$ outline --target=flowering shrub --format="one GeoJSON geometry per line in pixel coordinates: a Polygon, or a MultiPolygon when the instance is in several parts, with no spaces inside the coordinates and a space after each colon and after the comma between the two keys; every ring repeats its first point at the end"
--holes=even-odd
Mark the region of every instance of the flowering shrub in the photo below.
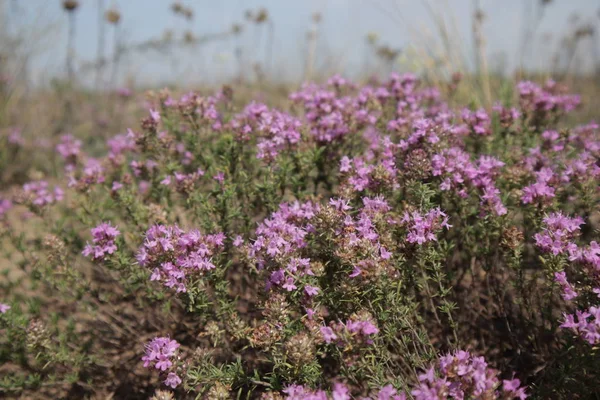
{"type": "Polygon", "coordinates": [[[5,257],[11,268],[0,288],[0,358],[3,370],[0,393],[17,396],[38,393],[51,397],[169,398],[354,399],[476,399],[587,398],[596,392],[600,368],[592,353],[600,340],[600,248],[598,244],[600,128],[594,123],[572,127],[567,119],[580,100],[556,82],[518,84],[513,99],[489,109],[456,107],[414,76],[393,74],[388,81],[359,86],[337,76],[324,85],[307,84],[276,109],[257,102],[238,108],[231,88],[207,97],[193,92],[179,97],[163,90],[146,104],[140,124],[107,140],[100,154],[74,135],[62,135],[55,144],[58,175],[42,176],[0,196],[0,221],[5,257]]]}

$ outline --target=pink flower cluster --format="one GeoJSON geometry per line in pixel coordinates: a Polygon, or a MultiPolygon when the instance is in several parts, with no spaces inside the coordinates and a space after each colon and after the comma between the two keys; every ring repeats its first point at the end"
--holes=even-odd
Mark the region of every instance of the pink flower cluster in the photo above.
{"type": "Polygon", "coordinates": [[[122,166],[125,162],[125,157],[128,152],[135,150],[135,143],[130,136],[121,134],[122,135],[117,135],[108,140],[107,143],[109,149],[108,158],[114,166],[122,166]]]}
{"type": "Polygon", "coordinates": [[[407,241],[410,243],[415,243],[420,245],[428,242],[437,240],[435,233],[439,231],[443,228],[449,229],[452,226],[448,224],[448,216],[438,208],[434,208],[423,215],[419,211],[405,212],[401,222],[408,228],[407,241]]]}
{"type": "MultiPolygon", "coordinates": [[[[344,384],[338,382],[334,383],[331,395],[328,395],[324,390],[312,390],[301,385],[291,385],[283,390],[287,400],[350,400],[354,398],[350,393],[350,389],[344,384]]],[[[379,390],[378,392],[371,397],[364,397],[360,400],[406,400],[406,394],[399,394],[391,385],[387,385],[379,390]]]]}
{"type": "Polygon", "coordinates": [[[229,124],[236,132],[239,140],[246,140],[250,138],[250,133],[258,137],[257,148],[257,158],[269,161],[273,161],[281,151],[294,149],[301,139],[300,129],[302,124],[299,120],[286,113],[269,109],[266,105],[253,102],[245,108],[243,112],[235,117],[229,124]]]}
{"type": "Polygon", "coordinates": [[[577,297],[578,295],[573,286],[567,279],[565,271],[555,272],[554,277],[555,281],[561,286],[562,290],[562,295],[563,299],[568,301],[573,299],[577,297]]]}
{"type": "Polygon", "coordinates": [[[352,209],[344,199],[331,198],[329,203],[338,212],[340,224],[336,227],[335,234],[336,245],[341,252],[350,251],[358,257],[350,260],[353,264],[353,270],[348,277],[354,278],[372,270],[376,267],[384,265],[392,258],[392,253],[380,243],[380,235],[374,221],[381,218],[388,225],[396,225],[398,220],[393,218],[388,214],[391,208],[382,196],[372,198],[366,197],[362,198],[363,206],[359,213],[353,218],[348,212],[352,209]]]}
{"type": "Polygon", "coordinates": [[[197,185],[200,179],[206,173],[201,169],[199,169],[194,172],[186,174],[178,172],[174,172],[174,174],[165,176],[161,182],[160,181],[161,185],[170,186],[174,186],[177,191],[181,193],[187,193],[193,188],[197,185]]]}
{"type": "Polygon", "coordinates": [[[4,218],[7,213],[12,207],[13,205],[11,200],[3,198],[1,198],[0,201],[0,219],[4,218]]]}
{"type": "Polygon", "coordinates": [[[311,202],[302,203],[296,202],[291,204],[283,203],[276,212],[259,224],[256,230],[256,240],[248,246],[247,251],[248,255],[257,265],[259,269],[268,268],[271,272],[267,284],[267,289],[274,287],[280,287],[288,291],[297,289],[296,280],[305,275],[313,275],[310,265],[310,260],[301,256],[301,249],[306,246],[305,236],[313,229],[309,222],[319,210],[319,205],[311,202]]]}
{"type": "Polygon", "coordinates": [[[168,288],[174,288],[179,292],[187,292],[186,285],[189,274],[202,273],[216,268],[212,261],[212,257],[218,253],[224,246],[225,235],[221,233],[204,235],[197,230],[184,231],[177,226],[154,225],[147,230],[144,243],[138,251],[136,258],[139,264],[152,270],[151,281],[161,281],[168,288]]]}
{"type": "Polygon", "coordinates": [[[69,187],[73,187],[84,190],[93,185],[105,182],[105,170],[102,164],[99,160],[92,158],[88,158],[85,162],[85,164],[82,170],[76,174],[73,172],[69,178],[69,187]]]}
{"type": "MultiPolygon", "coordinates": [[[[569,329],[586,341],[591,345],[596,345],[600,344],[600,307],[592,306],[585,310],[578,310],[573,314],[564,314],[564,322],[559,326],[562,328],[569,329]]],[[[600,293],[600,290],[596,290],[596,293],[600,293]]]]}
{"type": "Polygon", "coordinates": [[[172,388],[176,388],[182,382],[181,378],[177,375],[174,362],[177,360],[177,349],[181,346],[178,342],[167,337],[158,337],[145,344],[146,352],[142,359],[145,368],[154,368],[163,372],[169,371],[166,376],[164,383],[172,388]]]}
{"type": "Polygon", "coordinates": [[[310,132],[316,141],[323,144],[338,140],[346,135],[350,132],[350,120],[354,107],[351,106],[353,101],[350,96],[338,97],[335,91],[325,89],[313,84],[303,85],[301,90],[289,96],[292,100],[303,105],[305,113],[305,118],[310,128],[310,132]]]}
{"type": "Polygon", "coordinates": [[[223,97],[221,93],[219,93],[214,96],[203,97],[196,93],[191,92],[182,96],[179,100],[175,100],[170,97],[164,101],[164,106],[168,108],[175,108],[185,115],[188,115],[217,131],[221,130],[223,125],[222,121],[222,117],[217,108],[219,103],[223,97]]]}
{"type": "Polygon", "coordinates": [[[455,353],[446,355],[440,359],[436,375],[436,369],[432,367],[419,376],[419,385],[411,392],[415,400],[461,399],[474,398],[497,399],[527,399],[525,388],[521,387],[519,379],[503,380],[501,390],[497,371],[489,368],[484,358],[473,356],[468,352],[460,350],[455,353]]]}
{"type": "Polygon", "coordinates": [[[67,134],[60,137],[60,142],[56,145],[56,150],[64,160],[67,168],[71,168],[77,164],[79,157],[81,153],[81,148],[82,142],[71,135],[67,134]]]}
{"type": "Polygon", "coordinates": [[[115,239],[120,235],[120,231],[109,223],[104,222],[91,230],[93,238],[92,244],[88,243],[85,247],[82,253],[84,256],[89,257],[96,261],[100,260],[104,260],[106,256],[114,253],[117,249],[115,239]]]}
{"type": "Polygon", "coordinates": [[[552,169],[548,167],[544,167],[534,173],[536,180],[533,184],[527,186],[522,189],[523,194],[521,199],[524,204],[529,204],[535,201],[547,201],[551,199],[555,196],[555,190],[552,184],[554,184],[557,179],[552,169]]]}
{"type": "Polygon", "coordinates": [[[343,156],[340,161],[340,166],[339,170],[343,178],[355,191],[374,190],[384,188],[397,189],[399,186],[397,179],[396,156],[394,152],[398,146],[392,143],[388,136],[381,139],[376,134],[373,148],[378,151],[377,158],[370,150],[364,157],[358,156],[351,159],[347,156],[343,156]]]}
{"type": "Polygon", "coordinates": [[[504,163],[490,156],[481,156],[474,164],[470,159],[470,155],[463,150],[457,147],[452,147],[432,156],[432,172],[434,176],[439,176],[443,178],[440,188],[442,191],[455,190],[460,197],[466,198],[469,195],[467,189],[472,188],[476,189],[480,195],[480,199],[483,209],[490,210],[496,215],[503,215],[508,212],[500,197],[500,192],[495,185],[495,179],[504,163]]]}
{"type": "Polygon", "coordinates": [[[583,219],[579,217],[573,218],[568,217],[559,212],[550,214],[542,220],[544,224],[542,232],[534,234],[534,238],[537,246],[544,251],[557,255],[578,249],[573,241],[578,235],[580,230],[580,226],[584,224],[583,219]]]}
{"type": "Polygon", "coordinates": [[[348,319],[345,323],[339,322],[330,323],[330,326],[324,326],[319,329],[326,344],[327,343],[334,343],[341,347],[351,343],[355,345],[360,343],[369,344],[369,345],[373,343],[372,336],[378,334],[379,330],[375,324],[369,319],[348,319]]]}
{"type": "Polygon", "coordinates": [[[24,184],[23,189],[25,193],[32,196],[32,204],[38,207],[43,207],[54,203],[63,199],[64,195],[63,190],[56,185],[52,191],[47,181],[35,181],[24,184]]]}
{"type": "Polygon", "coordinates": [[[523,110],[531,114],[536,118],[540,119],[545,118],[552,113],[560,114],[572,111],[580,104],[580,97],[576,95],[565,94],[563,89],[552,80],[548,80],[545,85],[541,87],[536,84],[529,81],[523,81],[517,84],[517,88],[520,98],[520,105],[523,110]]]}
{"type": "Polygon", "coordinates": [[[480,109],[476,111],[472,111],[468,109],[463,109],[461,116],[463,120],[469,127],[470,131],[477,135],[488,136],[492,134],[491,126],[491,122],[489,117],[485,109],[480,109]]]}

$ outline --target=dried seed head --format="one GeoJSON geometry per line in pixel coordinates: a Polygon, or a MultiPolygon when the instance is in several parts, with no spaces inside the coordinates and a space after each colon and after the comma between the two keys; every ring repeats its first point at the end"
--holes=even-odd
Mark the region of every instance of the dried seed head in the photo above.
{"type": "Polygon", "coordinates": [[[391,187],[393,184],[393,177],[387,169],[382,165],[378,165],[373,171],[372,175],[372,179],[377,186],[378,187],[391,187]]]}
{"type": "Polygon", "coordinates": [[[265,303],[264,307],[263,314],[268,321],[272,323],[277,323],[284,324],[288,321],[289,317],[289,305],[286,300],[285,296],[279,293],[274,293],[265,303]]]}
{"type": "Polygon", "coordinates": [[[188,44],[193,43],[194,43],[196,39],[194,34],[190,31],[186,31],[184,34],[184,42],[188,44]]]}
{"type": "Polygon", "coordinates": [[[319,277],[324,275],[325,271],[325,266],[322,262],[318,261],[315,261],[311,262],[311,269],[315,276],[319,277]]]}
{"type": "Polygon", "coordinates": [[[226,321],[227,325],[227,330],[232,334],[234,338],[239,339],[243,339],[246,335],[248,328],[246,323],[241,319],[237,313],[231,315],[229,319],[226,321]]]}
{"type": "Polygon", "coordinates": [[[151,400],[172,400],[174,399],[174,395],[170,392],[165,390],[157,390],[154,394],[150,399],[151,400]]]}
{"type": "Polygon", "coordinates": [[[149,204],[147,209],[148,215],[149,220],[155,223],[162,224],[167,224],[168,220],[167,219],[167,213],[161,205],[153,203],[149,204]]]}
{"type": "Polygon", "coordinates": [[[263,323],[263,324],[253,329],[252,333],[249,339],[252,344],[257,347],[262,348],[268,348],[278,341],[282,338],[280,330],[268,323],[263,323]]]}
{"type": "Polygon", "coordinates": [[[48,256],[48,260],[51,261],[59,259],[64,255],[65,245],[63,241],[55,235],[51,234],[48,234],[44,237],[43,244],[44,247],[49,250],[48,256]]]}
{"type": "Polygon", "coordinates": [[[226,101],[230,101],[233,99],[234,91],[232,87],[228,85],[224,85],[222,88],[221,92],[226,101]]]}
{"type": "Polygon", "coordinates": [[[105,17],[108,22],[112,24],[118,24],[121,18],[121,14],[115,9],[111,9],[106,12],[105,17]]]}
{"type": "Polygon", "coordinates": [[[376,44],[379,39],[379,35],[375,32],[369,32],[367,35],[367,42],[372,45],[376,44]]]}
{"type": "Polygon", "coordinates": [[[234,35],[237,35],[241,33],[243,29],[242,25],[237,23],[235,23],[234,25],[233,23],[231,30],[234,35]]]}
{"type": "Polygon", "coordinates": [[[190,358],[190,362],[195,365],[200,365],[207,362],[210,362],[212,354],[211,350],[201,347],[199,347],[195,349],[190,358]]]}
{"type": "Polygon", "coordinates": [[[509,227],[503,231],[502,236],[502,245],[509,249],[514,250],[521,246],[524,240],[524,236],[523,232],[516,227],[509,227]]]}
{"type": "Polygon", "coordinates": [[[265,8],[261,8],[255,18],[255,22],[258,24],[262,24],[264,22],[268,19],[268,12],[265,8]]]}
{"type": "Polygon", "coordinates": [[[45,325],[41,320],[36,319],[32,319],[30,322],[26,331],[26,342],[28,347],[34,349],[47,348],[50,343],[50,334],[45,325]]]}
{"type": "Polygon", "coordinates": [[[231,387],[222,383],[217,381],[210,389],[207,394],[206,397],[207,400],[227,400],[231,398],[230,395],[231,387]]]}
{"type": "Polygon", "coordinates": [[[310,337],[306,333],[302,332],[292,337],[285,345],[286,354],[291,363],[297,365],[306,364],[314,360],[315,354],[315,348],[314,343],[310,337]]]}
{"type": "Polygon", "coordinates": [[[209,337],[213,343],[214,344],[218,344],[221,340],[222,336],[222,332],[220,329],[218,324],[214,321],[209,321],[205,326],[205,335],[209,336],[209,337]]]}
{"type": "Polygon", "coordinates": [[[63,7],[66,11],[71,12],[76,10],[79,5],[79,2],[76,0],[64,0],[63,3],[63,7]]]}
{"type": "Polygon", "coordinates": [[[180,13],[184,10],[184,6],[179,1],[175,1],[171,6],[172,11],[175,13],[180,13]]]}
{"type": "Polygon", "coordinates": [[[182,12],[182,14],[186,19],[191,20],[193,19],[194,13],[192,9],[190,8],[185,8],[182,12]]]}
{"type": "Polygon", "coordinates": [[[432,169],[431,161],[426,151],[422,149],[415,149],[409,153],[404,164],[404,172],[407,178],[411,179],[422,180],[428,177],[432,169]]]}

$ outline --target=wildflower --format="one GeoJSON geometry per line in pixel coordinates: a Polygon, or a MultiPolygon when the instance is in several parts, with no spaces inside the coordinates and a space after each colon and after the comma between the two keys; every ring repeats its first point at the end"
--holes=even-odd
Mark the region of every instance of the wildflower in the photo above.
{"type": "Polygon", "coordinates": [[[330,327],[321,327],[320,330],[323,337],[323,339],[326,343],[330,343],[338,338],[337,336],[330,327]]]}
{"type": "Polygon", "coordinates": [[[580,227],[584,222],[581,217],[572,218],[565,216],[559,212],[557,213],[552,213],[543,219],[543,224],[542,232],[534,234],[534,238],[537,246],[544,251],[557,255],[565,253],[568,251],[573,251],[576,246],[573,241],[579,234],[580,227]]]}
{"type": "Polygon", "coordinates": [[[60,143],[56,146],[56,150],[60,155],[63,159],[68,167],[72,167],[76,164],[81,153],[81,147],[82,141],[75,139],[72,135],[69,134],[60,136],[60,143]]]}
{"type": "Polygon", "coordinates": [[[0,219],[2,219],[12,207],[13,206],[12,201],[11,201],[8,199],[1,199],[0,197],[0,219]]]}
{"type": "Polygon", "coordinates": [[[467,398],[506,398],[507,395],[523,399],[527,397],[525,389],[520,387],[520,380],[507,381],[501,391],[497,392],[497,388],[500,384],[498,377],[498,372],[490,368],[483,357],[476,357],[465,351],[461,350],[441,357],[437,369],[440,376],[436,376],[436,369],[432,367],[418,377],[419,385],[411,392],[416,400],[426,400],[442,398],[462,399],[467,398]]]}
{"type": "Polygon", "coordinates": [[[120,235],[120,231],[109,223],[102,223],[91,230],[93,238],[92,244],[88,243],[82,253],[85,257],[90,257],[94,260],[104,260],[106,256],[114,253],[117,249],[115,239],[120,235]]]}
{"type": "Polygon", "coordinates": [[[333,400],[349,400],[351,399],[350,395],[349,390],[346,385],[342,384],[343,383],[336,382],[335,384],[334,382],[334,387],[332,392],[332,396],[333,400]]]}
{"type": "Polygon", "coordinates": [[[0,313],[4,314],[5,313],[12,308],[10,307],[12,306],[2,303],[0,303],[0,313]]]}
{"type": "Polygon", "coordinates": [[[220,172],[213,176],[214,181],[215,180],[221,184],[223,184],[225,179],[225,176],[223,172],[220,172]]]}
{"type": "Polygon", "coordinates": [[[311,297],[316,295],[318,294],[320,289],[317,287],[312,286],[308,285],[305,285],[304,289],[306,294],[311,297]]]}
{"type": "Polygon", "coordinates": [[[429,211],[427,214],[423,215],[417,211],[409,212],[405,212],[402,222],[407,225],[408,229],[407,241],[410,243],[416,243],[420,245],[430,241],[436,241],[437,239],[434,233],[444,228],[448,229],[452,226],[448,224],[447,215],[438,208],[429,211]]]}
{"type": "Polygon", "coordinates": [[[157,337],[146,344],[146,354],[142,357],[142,361],[144,361],[144,367],[147,368],[152,367],[159,370],[164,371],[171,368],[175,357],[176,351],[180,346],[178,342],[167,337],[157,337]]]}
{"type": "Polygon", "coordinates": [[[592,306],[584,310],[578,310],[573,314],[563,314],[564,322],[559,326],[564,329],[569,329],[591,345],[596,345],[600,343],[600,308],[596,306],[592,306]]]}
{"type": "Polygon", "coordinates": [[[222,233],[203,235],[197,230],[183,231],[177,226],[154,225],[147,230],[145,242],[138,251],[136,258],[140,265],[152,270],[151,281],[160,281],[167,287],[176,289],[177,292],[187,292],[186,286],[188,275],[200,274],[205,273],[216,268],[212,261],[212,256],[224,247],[224,237],[222,233]]]}
{"type": "Polygon", "coordinates": [[[164,382],[166,384],[165,385],[169,386],[174,389],[175,388],[182,382],[181,378],[175,373],[174,372],[170,372],[164,382]]]}
{"type": "Polygon", "coordinates": [[[563,290],[562,296],[564,300],[568,301],[573,299],[577,297],[578,295],[571,284],[567,280],[565,272],[561,271],[554,274],[555,280],[560,285],[563,290]]]}
{"type": "Polygon", "coordinates": [[[237,235],[233,241],[233,245],[236,247],[240,247],[242,245],[244,241],[241,235],[237,235]]]}
{"type": "Polygon", "coordinates": [[[23,189],[25,193],[31,196],[31,203],[38,207],[43,207],[54,203],[62,200],[64,195],[63,191],[59,186],[54,187],[54,190],[51,190],[48,182],[44,181],[35,181],[24,184],[23,189]]]}

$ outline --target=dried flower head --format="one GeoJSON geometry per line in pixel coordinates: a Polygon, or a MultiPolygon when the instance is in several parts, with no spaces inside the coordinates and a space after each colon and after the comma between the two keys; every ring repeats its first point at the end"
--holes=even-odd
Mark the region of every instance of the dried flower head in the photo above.
{"type": "Polygon", "coordinates": [[[165,390],[156,390],[154,394],[150,399],[151,400],[174,400],[174,396],[173,393],[165,390]]]}
{"type": "Polygon", "coordinates": [[[312,339],[308,334],[302,332],[295,335],[286,342],[285,347],[286,355],[289,361],[296,365],[301,365],[310,363],[315,358],[315,345],[312,339]]]}
{"type": "Polygon", "coordinates": [[[32,349],[39,350],[44,348],[48,348],[51,342],[50,339],[50,333],[43,321],[36,319],[32,319],[29,323],[26,332],[26,342],[28,347],[32,349]]]}
{"type": "Polygon", "coordinates": [[[66,11],[71,12],[76,10],[79,5],[79,1],[75,0],[64,0],[63,3],[63,7],[66,11]]]}
{"type": "Polygon", "coordinates": [[[209,390],[207,394],[207,399],[222,400],[228,400],[231,398],[230,394],[231,386],[218,381],[213,384],[213,385],[209,390]]]}
{"type": "Polygon", "coordinates": [[[119,11],[115,9],[110,9],[106,11],[105,16],[106,20],[110,23],[115,25],[119,23],[121,19],[121,15],[119,11]]]}

